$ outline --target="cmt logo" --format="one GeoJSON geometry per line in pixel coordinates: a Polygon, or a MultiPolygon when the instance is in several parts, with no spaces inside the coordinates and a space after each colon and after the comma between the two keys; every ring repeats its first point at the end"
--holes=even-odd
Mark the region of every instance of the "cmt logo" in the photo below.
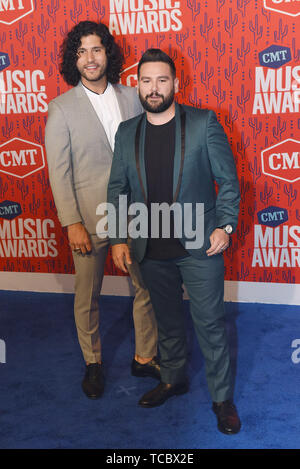
{"type": "Polygon", "coordinates": [[[121,72],[120,79],[120,83],[121,83],[126,86],[136,87],[137,85],[137,70],[138,62],[133,65],[130,66],[121,72]]]}
{"type": "Polygon", "coordinates": [[[0,72],[6,68],[9,67],[10,63],[10,60],[8,54],[4,52],[0,52],[0,72]]]}
{"type": "Polygon", "coordinates": [[[43,148],[41,145],[18,138],[13,138],[0,146],[0,171],[2,173],[20,178],[24,178],[44,168],[45,166],[45,160],[43,148]]]}
{"type": "Polygon", "coordinates": [[[33,5],[34,0],[0,0],[0,23],[10,25],[19,20],[25,16],[33,12],[34,10],[34,3],[33,5]]]}
{"type": "Polygon", "coordinates": [[[265,175],[284,180],[291,183],[300,180],[300,141],[292,139],[287,139],[266,149],[261,152],[262,170],[265,175]]]}
{"type": "Polygon", "coordinates": [[[279,68],[290,61],[291,61],[291,53],[290,48],[285,47],[276,45],[272,45],[263,51],[259,53],[259,61],[260,65],[271,68],[275,69],[279,68]]]}
{"type": "Polygon", "coordinates": [[[281,224],[285,223],[288,219],[288,214],[287,209],[276,207],[275,206],[271,206],[264,209],[257,213],[258,221],[260,224],[272,227],[276,227],[281,224]]]}
{"type": "Polygon", "coordinates": [[[11,220],[22,214],[22,211],[21,206],[19,203],[10,201],[4,201],[0,203],[0,218],[11,220]]]}
{"type": "Polygon", "coordinates": [[[300,13],[300,0],[264,0],[264,5],[265,9],[273,11],[295,17],[299,15],[300,13]]]}

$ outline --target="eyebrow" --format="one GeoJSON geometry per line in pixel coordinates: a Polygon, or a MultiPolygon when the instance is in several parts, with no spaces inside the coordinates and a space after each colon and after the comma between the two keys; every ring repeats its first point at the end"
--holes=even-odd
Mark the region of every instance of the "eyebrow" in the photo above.
{"type": "Polygon", "coordinates": [[[79,48],[78,46],[78,50],[90,50],[94,49],[101,48],[101,49],[105,47],[103,46],[94,46],[89,48],[85,48],[80,46],[79,48]]]}
{"type": "Polygon", "coordinates": [[[161,78],[167,79],[171,78],[167,75],[163,75],[161,76],[153,77],[145,76],[141,76],[140,80],[141,79],[149,79],[154,78],[158,78],[162,79],[161,78]]]}

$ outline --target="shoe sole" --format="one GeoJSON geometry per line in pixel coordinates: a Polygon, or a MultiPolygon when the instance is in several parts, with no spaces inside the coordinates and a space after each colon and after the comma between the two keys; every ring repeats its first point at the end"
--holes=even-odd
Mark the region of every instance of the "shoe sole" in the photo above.
{"type": "Polygon", "coordinates": [[[102,397],[103,393],[102,393],[99,395],[88,395],[88,394],[84,392],[84,393],[86,396],[87,397],[92,400],[96,400],[102,397]]]}
{"type": "Polygon", "coordinates": [[[92,400],[96,400],[102,397],[102,394],[98,396],[93,396],[95,395],[91,396],[90,396],[86,394],[85,394],[88,398],[92,400]]]}
{"type": "Polygon", "coordinates": [[[169,397],[159,403],[155,404],[155,405],[139,403],[139,406],[145,408],[151,408],[158,407],[164,404],[165,402],[173,397],[180,395],[182,395],[188,392],[188,388],[186,388],[181,390],[180,390],[173,394],[169,397]]]}
{"type": "Polygon", "coordinates": [[[98,394],[90,394],[87,392],[86,391],[82,385],[82,390],[85,395],[90,399],[95,400],[101,398],[104,392],[104,390],[103,390],[98,394]]]}
{"type": "Polygon", "coordinates": [[[228,431],[224,429],[218,425],[218,430],[222,433],[228,435],[235,435],[239,433],[241,429],[241,425],[236,431],[228,431]]]}
{"type": "Polygon", "coordinates": [[[140,378],[148,377],[153,378],[159,380],[160,380],[160,376],[157,376],[153,374],[149,374],[145,372],[141,373],[139,373],[131,372],[131,375],[135,377],[142,377],[140,378]]]}

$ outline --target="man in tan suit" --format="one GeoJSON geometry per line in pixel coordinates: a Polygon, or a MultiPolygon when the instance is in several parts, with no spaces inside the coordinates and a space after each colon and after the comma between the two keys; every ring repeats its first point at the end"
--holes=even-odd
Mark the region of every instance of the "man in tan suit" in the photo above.
{"type": "MultiPolygon", "coordinates": [[[[115,134],[120,122],[138,115],[142,110],[135,90],[118,84],[123,61],[122,54],[105,24],[82,21],[69,32],[62,46],[62,61],[60,71],[65,81],[74,87],[50,102],[45,141],[51,186],[60,221],[63,227],[67,227],[69,243],[72,250],[76,274],[74,310],[79,342],[86,364],[86,370],[82,385],[83,390],[88,397],[94,399],[99,397],[103,394],[104,385],[99,328],[99,314],[98,301],[102,283],[109,242],[106,237],[96,236],[96,225],[100,218],[96,214],[97,205],[106,201],[107,188],[112,160],[115,134]]],[[[132,362],[131,371],[134,376],[151,376],[159,379],[160,375],[159,365],[156,358],[157,348],[157,331],[155,318],[148,292],[143,284],[137,263],[133,262],[129,267],[129,272],[136,291],[133,308],[136,345],[135,356],[132,362]]]]}

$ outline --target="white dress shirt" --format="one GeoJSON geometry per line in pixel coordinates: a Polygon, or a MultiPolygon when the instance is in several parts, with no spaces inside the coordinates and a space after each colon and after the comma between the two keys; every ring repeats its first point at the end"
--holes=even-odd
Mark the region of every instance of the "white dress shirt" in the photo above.
{"type": "Polygon", "coordinates": [[[114,89],[111,83],[108,83],[107,87],[102,95],[92,91],[83,85],[84,89],[92,104],[98,117],[100,120],[104,128],[111,147],[114,152],[114,147],[115,135],[119,125],[122,120],[118,102],[114,89]]]}

